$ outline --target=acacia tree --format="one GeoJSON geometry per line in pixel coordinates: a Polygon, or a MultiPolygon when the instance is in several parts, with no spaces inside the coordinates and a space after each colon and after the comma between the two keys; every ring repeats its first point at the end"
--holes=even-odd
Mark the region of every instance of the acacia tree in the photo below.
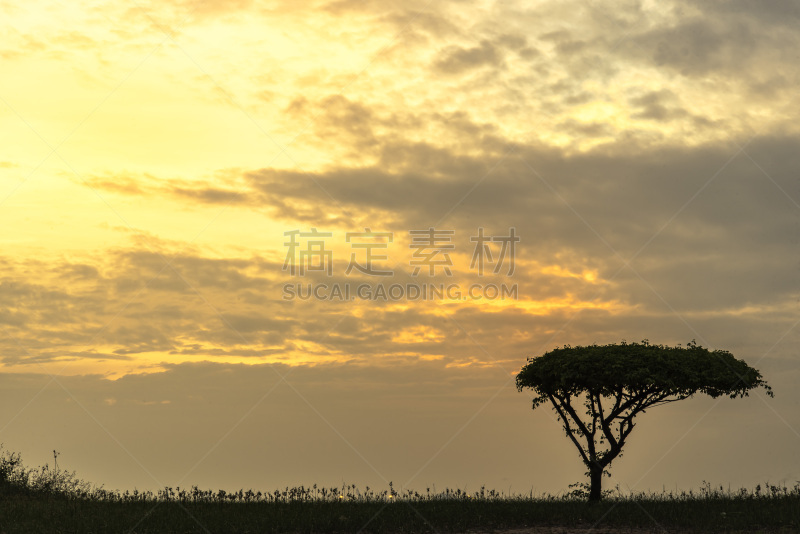
{"type": "Polygon", "coordinates": [[[762,378],[760,373],[726,351],[719,350],[711,351],[692,342],[685,347],[650,345],[647,340],[640,343],[558,348],[536,358],[530,358],[516,377],[517,389],[530,388],[534,390],[533,408],[550,401],[567,435],[577,448],[588,471],[590,482],[590,501],[601,500],[602,476],[612,461],[620,455],[623,447],[634,426],[633,418],[651,407],[689,398],[696,393],[703,393],[715,398],[725,394],[733,398],[747,396],[749,390],[763,385],[769,396],[773,396],[772,390],[762,378]],[[583,418],[578,412],[581,403],[585,409],[583,418]]]}

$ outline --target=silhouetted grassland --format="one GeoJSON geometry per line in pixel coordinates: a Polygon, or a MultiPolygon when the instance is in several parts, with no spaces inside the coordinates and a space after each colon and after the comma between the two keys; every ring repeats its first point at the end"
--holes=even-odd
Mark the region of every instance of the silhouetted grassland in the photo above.
{"type": "Polygon", "coordinates": [[[595,505],[585,502],[581,488],[563,496],[508,495],[483,488],[470,494],[461,490],[398,492],[391,486],[383,491],[346,485],[340,488],[297,487],[269,492],[238,491],[234,492],[176,488],[166,488],[157,492],[121,492],[93,488],[69,472],[47,467],[26,470],[17,455],[5,452],[0,459],[0,533],[42,532],[75,533],[145,533],[168,532],[192,533],[365,532],[443,532],[486,531],[537,526],[554,526],[578,528],[643,528],[653,532],[693,531],[698,532],[800,532],[800,486],[758,486],[753,490],[728,491],[706,485],[698,492],[690,492],[612,496],[595,505]]]}

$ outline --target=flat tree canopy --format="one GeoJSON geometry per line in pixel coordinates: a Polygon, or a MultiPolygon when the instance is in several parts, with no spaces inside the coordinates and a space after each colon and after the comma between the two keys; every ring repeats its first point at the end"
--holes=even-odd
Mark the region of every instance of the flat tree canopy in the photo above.
{"type": "Polygon", "coordinates": [[[750,390],[760,386],[765,388],[768,396],[774,395],[757,370],[723,350],[710,351],[692,342],[685,347],[652,346],[646,340],[641,343],[628,343],[558,348],[536,358],[530,358],[516,378],[517,389],[530,388],[534,390],[533,409],[549,401],[557,413],[567,435],[578,449],[590,475],[590,500],[600,500],[602,473],[617,456],[634,426],[633,417],[651,407],[688,398],[697,393],[703,393],[713,397],[728,395],[732,398],[747,396],[750,390]],[[575,409],[584,406],[585,419],[575,409]]]}

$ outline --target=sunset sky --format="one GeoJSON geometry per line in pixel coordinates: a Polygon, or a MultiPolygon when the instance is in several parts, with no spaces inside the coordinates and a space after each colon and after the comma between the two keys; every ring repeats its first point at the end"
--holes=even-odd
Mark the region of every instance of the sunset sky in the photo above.
{"type": "Polygon", "coordinates": [[[560,346],[640,340],[672,345],[690,343],[728,351],[760,370],[775,392],[736,400],[702,397],[647,411],[605,484],[625,490],[690,489],[704,481],[736,487],[800,481],[800,125],[796,94],[800,79],[800,3],[790,0],[460,2],[252,1],[0,2],[0,442],[30,465],[43,465],[59,450],[59,464],[108,489],[155,489],[165,486],[268,490],[302,484],[451,488],[557,493],[583,478],[585,468],[548,407],[531,410],[531,394],[514,389],[514,375],[529,358],[560,346]],[[464,298],[289,299],[296,285],[311,287],[446,285],[464,298]],[[298,239],[298,251],[315,250],[320,239],[331,261],[301,269],[287,242],[315,231],[325,238],[298,239]],[[488,286],[514,288],[514,295],[494,299],[481,291],[488,286]],[[368,253],[385,276],[361,272],[368,253]],[[425,250],[418,240],[432,230],[442,239],[425,250]],[[476,249],[488,253],[482,275],[474,261],[476,249]]]}

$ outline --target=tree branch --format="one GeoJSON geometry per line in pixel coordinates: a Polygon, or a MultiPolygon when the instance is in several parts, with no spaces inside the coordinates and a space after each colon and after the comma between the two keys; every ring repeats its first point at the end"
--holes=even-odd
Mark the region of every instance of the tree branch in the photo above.
{"type": "MultiPolygon", "coordinates": [[[[568,436],[578,449],[581,456],[586,465],[590,465],[590,461],[583,448],[574,436],[574,433],[569,424],[569,421],[565,414],[552,394],[548,394],[548,397],[562,420],[568,436]]],[[[569,406],[568,402],[564,401],[567,406],[569,406]]]]}
{"type": "Polygon", "coordinates": [[[571,417],[580,430],[586,438],[590,461],[586,463],[588,465],[596,460],[596,452],[594,440],[594,435],[589,433],[587,427],[579,417],[569,402],[567,397],[563,407],[571,417]]]}
{"type": "MultiPolygon", "coordinates": [[[[619,445],[610,427],[610,423],[613,419],[611,416],[605,419],[600,396],[598,393],[597,400],[598,411],[603,432],[610,445],[611,449],[617,448],[619,445]]],[[[620,400],[618,396],[615,406],[619,406],[620,400]]]]}

